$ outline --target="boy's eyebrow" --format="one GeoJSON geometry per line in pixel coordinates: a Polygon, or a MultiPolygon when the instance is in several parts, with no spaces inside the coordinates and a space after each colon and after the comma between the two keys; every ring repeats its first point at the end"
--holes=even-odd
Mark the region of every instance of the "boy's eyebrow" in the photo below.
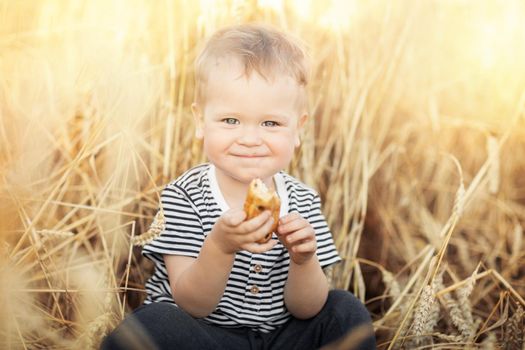
{"type": "MultiPolygon", "coordinates": [[[[266,118],[271,118],[278,119],[284,121],[288,121],[291,117],[290,115],[272,112],[270,113],[261,113],[259,117],[263,119],[266,118]]],[[[219,111],[215,114],[217,118],[218,117],[223,117],[227,116],[242,117],[242,113],[224,110],[225,111],[219,111]]]]}
{"type": "Polygon", "coordinates": [[[262,115],[264,116],[262,117],[267,118],[267,117],[274,118],[284,120],[288,120],[290,117],[288,115],[276,113],[266,113],[262,115]]]}
{"type": "Polygon", "coordinates": [[[224,111],[225,112],[218,112],[214,114],[215,119],[216,118],[233,117],[239,118],[243,116],[240,113],[224,111]]]}

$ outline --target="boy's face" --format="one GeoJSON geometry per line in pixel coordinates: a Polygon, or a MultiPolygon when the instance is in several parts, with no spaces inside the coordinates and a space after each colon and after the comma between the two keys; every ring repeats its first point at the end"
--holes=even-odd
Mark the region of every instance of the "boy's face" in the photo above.
{"type": "Polygon", "coordinates": [[[205,101],[202,106],[195,103],[192,107],[197,123],[197,137],[203,138],[205,152],[208,158],[222,174],[242,183],[248,183],[253,179],[258,177],[265,181],[279,171],[287,167],[293,156],[294,148],[299,145],[299,131],[306,119],[306,114],[301,112],[299,101],[301,90],[298,85],[291,77],[281,76],[267,81],[254,71],[248,79],[244,74],[241,65],[222,60],[210,73],[205,91],[205,101]]]}

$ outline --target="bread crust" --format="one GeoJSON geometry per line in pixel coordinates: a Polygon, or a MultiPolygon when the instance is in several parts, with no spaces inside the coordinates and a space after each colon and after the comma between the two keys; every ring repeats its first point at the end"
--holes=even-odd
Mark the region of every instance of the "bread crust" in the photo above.
{"type": "Polygon", "coordinates": [[[244,206],[244,210],[248,220],[257,216],[266,210],[270,211],[274,221],[270,231],[266,234],[264,238],[256,242],[258,243],[263,244],[270,240],[273,232],[276,232],[278,224],[280,212],[280,200],[276,192],[272,190],[267,190],[266,188],[260,179],[254,179],[250,184],[244,206]]]}

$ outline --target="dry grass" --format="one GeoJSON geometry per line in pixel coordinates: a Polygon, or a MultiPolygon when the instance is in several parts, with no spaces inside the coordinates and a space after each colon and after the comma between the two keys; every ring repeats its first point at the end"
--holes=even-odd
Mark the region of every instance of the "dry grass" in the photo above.
{"type": "Polygon", "coordinates": [[[274,8],[255,1],[120,1],[0,0],[0,348],[91,348],[144,298],[143,285],[153,266],[141,257],[139,245],[159,232],[161,218],[150,228],[163,184],[203,159],[200,144],[194,140],[190,109],[193,90],[192,63],[203,38],[222,25],[256,20],[273,23],[298,35],[310,45],[315,67],[310,88],[311,119],[303,136],[302,147],[289,171],[321,191],[326,216],[344,261],[330,272],[332,286],[351,290],[366,303],[373,316],[379,348],[523,348],[523,315],[525,288],[525,251],[523,236],[525,221],[525,49],[524,6],[520,0],[498,1],[333,1],[334,10],[330,2],[310,2],[310,12],[301,12],[294,1],[274,1],[274,8]]]}

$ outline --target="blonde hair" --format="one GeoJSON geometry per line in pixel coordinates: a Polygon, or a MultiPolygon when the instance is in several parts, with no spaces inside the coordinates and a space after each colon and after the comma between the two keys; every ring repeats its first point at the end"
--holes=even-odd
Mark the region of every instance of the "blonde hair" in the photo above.
{"type": "MultiPolygon", "coordinates": [[[[308,82],[309,67],[307,54],[304,44],[290,35],[265,25],[257,24],[243,24],[223,28],[210,37],[202,51],[196,59],[195,72],[196,83],[195,88],[195,101],[199,103],[205,100],[204,90],[210,71],[216,64],[219,59],[228,58],[237,59],[244,68],[244,76],[249,77],[254,71],[267,80],[271,80],[278,74],[283,74],[291,77],[304,89],[308,82]]],[[[307,97],[303,97],[304,105],[307,97]]]]}

